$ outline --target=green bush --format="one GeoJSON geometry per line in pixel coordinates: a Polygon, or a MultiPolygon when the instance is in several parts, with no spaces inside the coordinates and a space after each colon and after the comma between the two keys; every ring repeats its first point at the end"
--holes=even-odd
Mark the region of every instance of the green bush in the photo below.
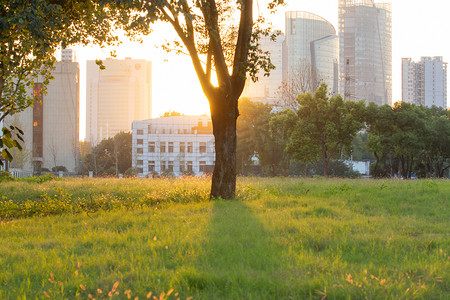
{"type": "Polygon", "coordinates": [[[33,176],[24,178],[20,178],[19,181],[22,181],[32,183],[43,183],[49,181],[58,179],[57,177],[49,173],[39,176],[33,176]]]}
{"type": "Polygon", "coordinates": [[[14,179],[8,171],[0,171],[0,182],[4,182],[9,181],[15,180],[14,179]]]}

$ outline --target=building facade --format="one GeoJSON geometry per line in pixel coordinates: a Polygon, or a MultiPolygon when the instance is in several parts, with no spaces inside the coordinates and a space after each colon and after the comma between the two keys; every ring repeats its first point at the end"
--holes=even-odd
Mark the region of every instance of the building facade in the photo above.
{"type": "Polygon", "coordinates": [[[69,172],[76,172],[79,162],[79,64],[73,61],[73,52],[69,48],[62,52],[63,60],[55,63],[55,68],[52,72],[53,79],[48,85],[46,94],[42,93],[43,84],[38,81],[30,92],[35,96],[35,102],[32,106],[17,114],[7,117],[5,124],[20,127],[24,132],[23,151],[14,153],[15,159],[11,162],[10,167],[38,172],[43,168],[51,169],[57,166],[65,166],[69,172]]]}
{"type": "Polygon", "coordinates": [[[334,26],[328,21],[317,15],[308,12],[300,11],[292,11],[286,12],[285,19],[285,40],[283,46],[283,81],[288,81],[299,76],[303,76],[302,81],[309,81],[314,82],[313,88],[317,87],[320,82],[325,82],[331,92],[337,92],[339,80],[336,76],[338,68],[339,56],[339,50],[338,39],[334,26]]]}
{"type": "Polygon", "coordinates": [[[415,62],[410,58],[402,58],[402,100],[406,102],[418,105],[422,105],[430,107],[434,105],[443,108],[447,108],[447,63],[443,62],[443,57],[438,56],[436,57],[422,57],[419,62],[415,62]]]}
{"type": "Polygon", "coordinates": [[[367,102],[373,102],[379,105],[392,104],[392,3],[377,3],[373,0],[339,0],[338,9],[340,60],[340,92],[346,99],[357,100],[363,99],[367,102]]]}
{"type": "Polygon", "coordinates": [[[135,120],[142,120],[151,118],[152,96],[152,67],[151,62],[144,60],[140,60],[127,58],[126,60],[107,59],[103,62],[105,69],[101,70],[95,61],[87,61],[86,113],[86,140],[94,144],[98,143],[103,139],[111,137],[122,131],[127,132],[131,131],[132,122],[135,120]]]}
{"type": "Polygon", "coordinates": [[[181,176],[185,174],[196,175],[202,175],[206,173],[212,173],[215,161],[215,151],[214,138],[212,128],[212,123],[210,117],[204,116],[173,116],[133,122],[132,139],[132,166],[140,177],[156,175],[164,175],[181,176]]]}
{"type": "Polygon", "coordinates": [[[278,94],[277,94],[282,82],[282,58],[284,34],[279,34],[274,41],[270,36],[266,37],[265,36],[261,37],[259,41],[261,50],[270,53],[271,62],[276,68],[270,71],[270,76],[265,76],[263,71],[258,71],[258,81],[254,82],[250,79],[246,80],[246,85],[242,94],[242,97],[246,97],[255,100],[259,100],[266,103],[275,104],[278,94]]]}

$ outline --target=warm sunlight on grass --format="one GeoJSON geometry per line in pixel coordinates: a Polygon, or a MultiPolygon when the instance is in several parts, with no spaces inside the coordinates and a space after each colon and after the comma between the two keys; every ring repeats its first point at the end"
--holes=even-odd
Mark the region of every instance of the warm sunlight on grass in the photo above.
{"type": "Polygon", "coordinates": [[[0,299],[47,298],[51,299],[116,297],[120,299],[178,299],[322,299],[436,299],[443,299],[448,296],[450,277],[449,203],[450,185],[449,181],[405,181],[297,179],[262,179],[240,178],[238,184],[239,201],[208,201],[209,179],[190,179],[150,180],[122,179],[66,180],[37,183],[1,183],[3,203],[51,202],[66,201],[80,204],[80,210],[43,211],[31,217],[21,214],[19,219],[5,216],[5,206],[1,207],[0,240],[0,299]],[[88,208],[84,203],[94,203],[101,198],[101,205],[88,208]],[[142,201],[150,198],[156,201],[142,201]]]}

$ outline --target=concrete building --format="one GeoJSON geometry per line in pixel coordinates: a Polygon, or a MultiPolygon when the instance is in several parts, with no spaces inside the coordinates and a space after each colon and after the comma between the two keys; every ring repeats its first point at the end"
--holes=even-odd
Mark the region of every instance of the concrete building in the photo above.
{"type": "Polygon", "coordinates": [[[327,84],[330,92],[335,93],[338,91],[338,72],[339,50],[338,39],[334,26],[328,21],[317,15],[308,12],[300,11],[291,11],[286,13],[285,18],[285,40],[283,46],[283,81],[288,81],[293,78],[301,76],[303,81],[309,81],[314,83],[312,89],[316,88],[318,84],[323,81],[327,84]]]}
{"type": "Polygon", "coordinates": [[[151,62],[140,59],[132,59],[128,58],[124,60],[107,59],[103,62],[105,69],[101,70],[95,61],[87,61],[86,114],[86,140],[97,145],[103,139],[112,137],[121,131],[130,132],[133,120],[142,120],[151,118],[152,95],[151,91],[152,75],[152,69],[151,62]]]}
{"type": "Polygon", "coordinates": [[[377,3],[373,0],[339,0],[338,9],[340,60],[340,92],[346,99],[357,100],[364,99],[368,102],[373,102],[379,105],[392,104],[392,3],[377,3]]]}
{"type": "Polygon", "coordinates": [[[277,36],[276,40],[272,40],[270,36],[266,37],[261,37],[259,41],[261,50],[270,53],[271,62],[276,68],[270,71],[270,76],[264,76],[264,72],[260,71],[258,74],[258,81],[254,82],[250,79],[247,80],[245,88],[242,94],[242,97],[246,97],[255,100],[265,102],[263,103],[275,104],[278,94],[278,90],[282,82],[282,58],[284,34],[281,34],[277,36]]]}
{"type": "Polygon", "coordinates": [[[133,122],[132,141],[132,166],[136,169],[138,176],[153,176],[151,174],[180,176],[184,174],[201,175],[205,173],[212,173],[215,161],[215,151],[214,138],[212,128],[212,123],[210,117],[204,116],[173,116],[133,122]]]}
{"type": "Polygon", "coordinates": [[[57,166],[65,166],[69,172],[77,172],[79,157],[78,143],[79,139],[79,64],[73,61],[73,53],[71,49],[62,50],[63,60],[55,63],[55,68],[52,72],[53,78],[47,87],[47,94],[42,93],[43,84],[38,81],[30,91],[36,99],[32,107],[27,108],[23,112],[7,117],[5,121],[5,125],[16,125],[24,131],[24,140],[22,153],[17,151],[14,159],[10,167],[38,172],[42,168],[52,169],[57,166]]]}
{"type": "Polygon", "coordinates": [[[436,57],[422,57],[419,62],[415,62],[410,58],[402,58],[402,100],[406,102],[418,105],[422,105],[430,107],[434,105],[443,108],[447,108],[447,63],[443,62],[443,57],[438,56],[436,57]]]}

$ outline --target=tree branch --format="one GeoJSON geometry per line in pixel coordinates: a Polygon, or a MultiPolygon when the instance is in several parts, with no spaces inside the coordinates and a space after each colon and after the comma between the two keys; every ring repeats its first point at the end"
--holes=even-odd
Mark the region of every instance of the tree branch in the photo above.
{"type": "Polygon", "coordinates": [[[237,94],[241,94],[245,84],[246,68],[246,63],[248,58],[249,48],[250,43],[253,24],[252,10],[253,4],[253,0],[242,0],[239,30],[237,43],[236,45],[232,76],[234,85],[233,88],[234,88],[233,93],[237,94]]]}
{"type": "Polygon", "coordinates": [[[201,8],[205,21],[206,28],[207,28],[210,40],[209,39],[209,44],[211,48],[214,59],[219,86],[231,86],[230,76],[228,70],[228,69],[222,47],[220,34],[218,24],[218,15],[217,6],[214,0],[203,0],[201,4],[201,8]]]}
{"type": "Polygon", "coordinates": [[[190,37],[186,35],[177,18],[172,18],[162,7],[161,11],[173,27],[184,44],[188,51],[198,78],[199,78],[200,83],[205,94],[208,98],[212,95],[214,88],[208,79],[203,68],[200,60],[198,54],[197,50],[194,43],[193,35],[190,37]]]}

